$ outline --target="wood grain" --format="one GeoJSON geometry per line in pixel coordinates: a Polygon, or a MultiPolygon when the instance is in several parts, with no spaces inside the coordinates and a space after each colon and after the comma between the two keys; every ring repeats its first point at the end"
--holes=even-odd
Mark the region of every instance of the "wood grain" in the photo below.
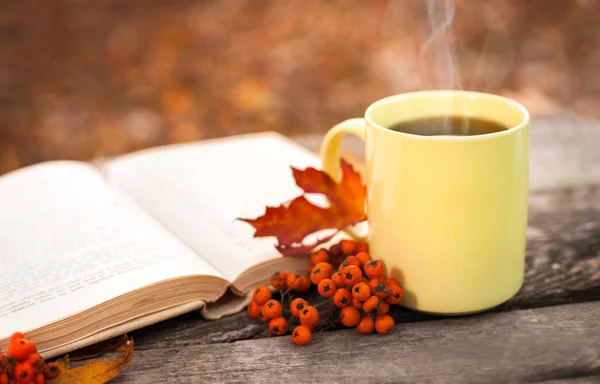
{"type": "Polygon", "coordinates": [[[193,312],[137,330],[131,334],[136,341],[136,350],[181,347],[191,345],[196,345],[233,342],[235,341],[268,336],[265,324],[255,321],[247,316],[246,311],[212,321],[203,319],[199,312],[193,312]]]}
{"type": "Polygon", "coordinates": [[[115,383],[141,382],[190,383],[208,382],[213,383],[235,382],[256,383],[304,382],[323,383],[341,382],[366,383],[494,383],[535,382],[568,378],[583,378],[600,374],[600,303],[595,302],[489,314],[451,319],[398,325],[387,335],[360,336],[354,329],[315,334],[312,344],[303,348],[293,345],[289,336],[209,345],[174,346],[138,351],[131,365],[115,383]]]}
{"type": "Polygon", "coordinates": [[[504,306],[522,308],[579,301],[600,300],[600,185],[584,185],[534,192],[530,198],[530,217],[528,226],[525,282],[519,294],[504,306]]]}

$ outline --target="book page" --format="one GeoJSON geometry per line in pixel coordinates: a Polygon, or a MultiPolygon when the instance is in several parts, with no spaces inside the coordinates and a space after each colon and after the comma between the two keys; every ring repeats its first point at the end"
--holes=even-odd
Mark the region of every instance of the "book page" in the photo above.
{"type": "Polygon", "coordinates": [[[290,200],[303,192],[295,185],[290,165],[303,169],[309,166],[320,167],[320,157],[288,139],[275,133],[263,133],[238,136],[195,143],[181,144],[147,150],[120,157],[108,163],[105,169],[109,183],[118,185],[136,202],[229,279],[233,281],[245,270],[257,264],[281,256],[274,248],[275,238],[253,238],[254,230],[249,224],[235,220],[240,217],[253,218],[263,214],[267,205],[274,206],[290,200]]]}
{"type": "Polygon", "coordinates": [[[147,215],[108,186],[97,169],[83,163],[63,161],[39,164],[18,170],[0,178],[0,340],[17,331],[25,332],[84,310],[138,288],[166,279],[193,274],[203,274],[224,278],[221,274],[179,241],[147,215]]]}

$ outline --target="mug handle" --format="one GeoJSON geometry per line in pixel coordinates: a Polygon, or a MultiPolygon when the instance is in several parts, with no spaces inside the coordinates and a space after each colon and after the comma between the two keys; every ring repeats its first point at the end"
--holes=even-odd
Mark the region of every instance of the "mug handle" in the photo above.
{"type": "Polygon", "coordinates": [[[329,130],[323,139],[320,152],[322,161],[322,170],[328,174],[335,180],[339,182],[341,176],[340,161],[340,147],[342,140],[346,134],[352,134],[360,138],[365,142],[365,137],[366,123],[364,118],[353,118],[344,121],[336,125],[329,130]]]}
{"type": "MultiPolygon", "coordinates": [[[[322,169],[325,173],[329,174],[336,182],[339,182],[341,177],[340,160],[340,147],[342,140],[346,134],[352,134],[360,138],[365,142],[365,137],[366,123],[364,118],[353,118],[344,121],[336,125],[329,130],[323,139],[321,147],[322,169]]],[[[355,240],[359,240],[363,237],[352,228],[348,228],[342,231],[355,240]]]]}

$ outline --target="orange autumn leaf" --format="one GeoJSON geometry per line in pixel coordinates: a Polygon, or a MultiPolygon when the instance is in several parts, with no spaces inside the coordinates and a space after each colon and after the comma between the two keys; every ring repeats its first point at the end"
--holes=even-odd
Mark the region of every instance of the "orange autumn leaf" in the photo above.
{"type": "Polygon", "coordinates": [[[71,368],[70,361],[68,355],[54,362],[59,366],[60,372],[59,376],[55,379],[46,382],[50,384],[99,384],[108,382],[119,375],[128,365],[132,361],[134,345],[133,339],[125,340],[125,343],[115,348],[115,351],[122,352],[122,354],[113,359],[98,359],[83,365],[71,368]]]}
{"type": "Polygon", "coordinates": [[[301,170],[292,167],[293,176],[297,185],[305,192],[291,201],[288,205],[282,204],[275,207],[266,207],[265,214],[255,219],[239,219],[252,225],[255,229],[254,237],[264,237],[275,236],[278,241],[276,248],[283,254],[287,256],[297,256],[305,254],[317,245],[331,239],[335,234],[319,239],[316,244],[307,245],[302,242],[307,236],[319,231],[331,229],[341,231],[366,219],[365,208],[366,187],[362,182],[360,173],[354,170],[350,163],[342,159],[341,163],[342,177],[338,184],[326,172],[311,167],[301,170]],[[329,202],[329,207],[321,207],[313,204],[304,196],[308,194],[323,194],[329,202]]]}

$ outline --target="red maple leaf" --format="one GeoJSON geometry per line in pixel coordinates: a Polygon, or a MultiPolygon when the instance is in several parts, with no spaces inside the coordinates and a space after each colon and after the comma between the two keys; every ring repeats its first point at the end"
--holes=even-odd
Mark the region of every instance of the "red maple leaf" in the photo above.
{"type": "Polygon", "coordinates": [[[255,228],[254,237],[264,237],[275,236],[278,241],[276,248],[283,254],[287,256],[303,256],[316,246],[331,239],[336,233],[360,222],[366,220],[365,207],[366,186],[362,183],[361,176],[349,163],[342,158],[341,162],[342,178],[338,184],[325,172],[311,167],[301,170],[291,167],[296,184],[305,192],[291,201],[287,206],[283,204],[275,207],[267,207],[264,215],[254,219],[238,219],[248,223],[255,228]],[[316,232],[332,229],[336,231],[332,234],[320,239],[315,243],[306,245],[302,242],[306,237],[316,232]],[[304,196],[308,194],[324,194],[330,206],[322,207],[313,204],[304,196]]]}

